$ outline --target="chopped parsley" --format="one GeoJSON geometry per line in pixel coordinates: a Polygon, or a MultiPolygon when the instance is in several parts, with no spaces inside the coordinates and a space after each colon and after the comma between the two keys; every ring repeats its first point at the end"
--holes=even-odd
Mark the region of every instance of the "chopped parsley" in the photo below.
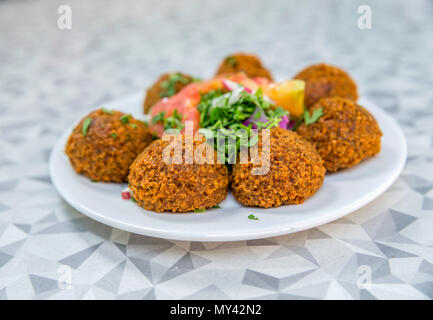
{"type": "Polygon", "coordinates": [[[194,213],[201,213],[206,211],[206,209],[196,209],[195,208],[194,213]]]}
{"type": "Polygon", "coordinates": [[[219,209],[222,208],[218,205],[216,205],[211,208],[215,209],[219,209]]]}
{"type": "Polygon", "coordinates": [[[117,134],[116,133],[112,133],[111,136],[112,138],[116,138],[117,136],[117,134]]]}
{"type": "Polygon", "coordinates": [[[264,97],[262,90],[258,89],[255,93],[249,93],[243,89],[224,93],[220,90],[212,91],[202,95],[200,104],[197,106],[200,113],[200,132],[207,138],[214,137],[214,146],[217,151],[221,161],[228,164],[234,164],[238,153],[241,147],[249,147],[253,146],[257,143],[258,139],[257,131],[253,130],[253,123],[258,130],[265,129],[269,129],[279,125],[282,116],[289,113],[280,107],[275,107],[268,101],[264,97]],[[249,119],[252,115],[258,109],[257,113],[253,115],[254,121],[247,126],[242,123],[249,119]],[[260,122],[261,115],[265,117],[266,122],[260,122]],[[225,150],[221,151],[221,144],[225,142],[225,150]],[[224,141],[222,138],[221,134],[224,134],[224,141]]]}
{"type": "Polygon", "coordinates": [[[135,198],[132,196],[131,197],[131,201],[135,203],[137,202],[135,198]]]}
{"type": "Polygon", "coordinates": [[[137,125],[133,123],[128,123],[128,127],[129,126],[135,129],[137,128],[137,125]]]}
{"type": "Polygon", "coordinates": [[[251,213],[248,217],[248,219],[253,220],[258,220],[260,219],[256,217],[252,214],[251,213]]]}
{"type": "Polygon", "coordinates": [[[103,113],[112,115],[113,113],[114,115],[114,111],[112,110],[110,110],[105,108],[103,108],[101,109],[103,113]]]}
{"type": "Polygon", "coordinates": [[[168,79],[160,83],[160,87],[162,90],[160,93],[160,97],[162,98],[166,97],[170,97],[176,94],[176,85],[179,83],[186,85],[192,82],[191,80],[180,73],[174,73],[170,74],[168,79]]]}
{"type": "Polygon", "coordinates": [[[165,114],[165,111],[162,111],[156,115],[152,118],[152,124],[155,124],[159,122],[163,122],[165,114]]]}
{"type": "MultiPolygon", "coordinates": [[[[321,108],[317,109],[315,109],[314,108],[312,116],[308,110],[305,110],[304,113],[302,116],[297,119],[292,128],[293,131],[296,131],[299,126],[304,122],[307,125],[314,123],[319,120],[319,119],[323,114],[323,109],[321,108]]],[[[305,105],[304,108],[305,109],[305,105]]]]}
{"type": "Polygon", "coordinates": [[[175,109],[171,115],[165,118],[166,112],[162,111],[156,115],[152,118],[152,124],[162,123],[164,126],[164,130],[173,129],[177,129],[181,130],[186,126],[182,122],[182,115],[175,109]]]}
{"type": "Polygon", "coordinates": [[[92,121],[92,118],[87,118],[83,121],[82,128],[82,132],[83,136],[86,136],[87,133],[92,121]]]}
{"type": "Polygon", "coordinates": [[[315,122],[321,117],[323,113],[323,109],[321,108],[317,109],[314,109],[312,115],[310,115],[310,113],[307,109],[304,113],[304,120],[306,125],[309,125],[315,122]]]}
{"type": "Polygon", "coordinates": [[[123,115],[120,119],[120,121],[124,124],[130,123],[129,122],[131,118],[131,114],[127,114],[123,115]]]}

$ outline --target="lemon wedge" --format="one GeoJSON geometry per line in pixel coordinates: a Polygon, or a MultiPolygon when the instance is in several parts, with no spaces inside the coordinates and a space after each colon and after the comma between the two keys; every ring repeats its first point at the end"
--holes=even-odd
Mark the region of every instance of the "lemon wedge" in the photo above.
{"type": "Polygon", "coordinates": [[[304,100],[305,82],[301,80],[288,80],[281,82],[277,83],[273,83],[263,88],[264,93],[271,99],[275,102],[277,106],[280,106],[289,112],[291,116],[300,117],[304,112],[304,100]]]}

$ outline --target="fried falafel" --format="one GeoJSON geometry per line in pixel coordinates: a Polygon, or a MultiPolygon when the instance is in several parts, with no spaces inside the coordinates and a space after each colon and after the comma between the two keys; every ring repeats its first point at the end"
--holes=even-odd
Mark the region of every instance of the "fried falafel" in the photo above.
{"type": "Polygon", "coordinates": [[[225,58],[221,63],[216,73],[216,76],[226,74],[230,74],[242,72],[246,74],[249,78],[259,77],[266,78],[273,81],[272,75],[268,69],[264,67],[261,61],[257,56],[250,54],[240,53],[236,53],[225,58]]]}
{"type": "MultiPolygon", "coordinates": [[[[209,147],[213,160],[211,164],[205,163],[201,164],[194,158],[193,164],[187,164],[182,160],[175,163],[167,162],[163,152],[170,142],[162,140],[155,140],[139,155],[132,165],[128,180],[129,186],[138,205],[145,209],[160,212],[187,212],[211,208],[225,199],[228,191],[228,172],[227,167],[216,162],[216,151],[202,139],[194,139],[192,146],[193,153],[197,152],[202,143],[209,147]]],[[[191,151],[191,147],[182,138],[182,149],[181,156],[183,160],[186,150],[191,151]]]]}
{"type": "Polygon", "coordinates": [[[376,155],[381,150],[381,139],[382,133],[378,125],[376,120],[366,109],[350,100],[336,97],[337,98],[324,98],[320,100],[311,108],[313,110],[322,108],[323,115],[315,122],[309,125],[303,123],[297,128],[296,132],[305,139],[314,145],[322,158],[327,171],[333,172],[350,167],[369,157],[376,155]]]}
{"type": "Polygon", "coordinates": [[[294,78],[305,81],[306,85],[305,90],[305,104],[307,108],[311,107],[315,103],[322,98],[331,97],[340,97],[349,99],[356,102],[358,98],[357,90],[357,86],[348,73],[338,67],[322,63],[309,66],[298,73],[294,78]]]}
{"type": "Polygon", "coordinates": [[[177,93],[186,86],[191,83],[195,80],[192,76],[178,72],[171,73],[162,74],[158,79],[147,91],[145,100],[143,106],[144,113],[148,113],[151,107],[163,98],[172,96],[177,93]]]}
{"type": "Polygon", "coordinates": [[[117,111],[104,109],[100,109],[92,112],[82,119],[74,129],[68,139],[65,150],[75,171],[86,176],[92,180],[106,182],[125,182],[129,171],[129,167],[137,156],[152,140],[152,136],[146,124],[145,123],[135,119],[130,115],[117,111]]]}
{"type": "MultiPolygon", "coordinates": [[[[303,202],[320,188],[324,180],[325,170],[322,160],[313,145],[303,139],[295,132],[276,127],[270,130],[269,171],[263,175],[252,175],[252,169],[260,167],[262,164],[250,160],[248,164],[237,163],[233,166],[233,170],[231,176],[231,187],[233,195],[238,201],[247,206],[269,208],[289,204],[299,204],[303,202]]],[[[260,134],[258,145],[257,143],[259,157],[261,157],[266,150],[262,150],[262,137],[260,134]]]]}

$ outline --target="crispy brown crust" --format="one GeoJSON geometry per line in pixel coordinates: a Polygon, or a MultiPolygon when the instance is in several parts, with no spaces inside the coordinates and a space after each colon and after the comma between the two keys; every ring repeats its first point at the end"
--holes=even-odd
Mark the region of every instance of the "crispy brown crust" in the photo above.
{"type": "Polygon", "coordinates": [[[96,181],[111,182],[125,182],[129,171],[129,167],[137,156],[152,140],[152,136],[149,131],[146,124],[131,117],[128,124],[123,124],[120,118],[125,114],[114,110],[112,114],[104,113],[101,109],[92,112],[81,120],[74,129],[67,142],[65,151],[68,156],[73,167],[77,173],[83,174],[89,178],[96,181]],[[93,119],[85,136],[82,131],[83,122],[87,118],[93,119]],[[114,133],[116,137],[111,136],[114,133]]]}
{"type": "MultiPolygon", "coordinates": [[[[275,128],[271,130],[270,143],[270,165],[269,172],[265,175],[251,175],[252,168],[261,166],[250,163],[246,164],[235,163],[231,177],[231,186],[233,194],[238,201],[247,206],[261,207],[265,208],[274,207],[287,204],[298,204],[302,203],[319,189],[323,182],[325,173],[322,160],[313,146],[309,143],[300,137],[294,132],[279,128],[275,128]]],[[[260,137],[258,145],[260,156],[262,142],[260,137]]]]}
{"type": "Polygon", "coordinates": [[[297,130],[297,133],[305,139],[313,143],[323,160],[327,171],[334,172],[340,169],[348,168],[367,158],[371,157],[379,153],[381,146],[381,139],[382,133],[375,119],[366,109],[347,99],[339,98],[323,98],[311,108],[314,109],[322,108],[323,114],[318,121],[307,126],[304,122],[297,130]]]}
{"type": "Polygon", "coordinates": [[[272,75],[269,70],[264,67],[261,61],[257,56],[250,54],[240,53],[236,53],[225,58],[221,63],[216,73],[216,76],[224,74],[229,74],[243,72],[250,78],[259,77],[266,78],[273,81],[272,75]]]}
{"type": "MultiPolygon", "coordinates": [[[[226,166],[219,164],[197,164],[194,160],[194,164],[166,164],[163,160],[163,150],[169,143],[168,141],[156,140],[151,143],[138,157],[131,166],[131,170],[129,176],[129,183],[134,197],[139,205],[145,209],[160,212],[189,212],[198,209],[203,209],[210,208],[218,204],[227,197],[228,185],[228,172],[226,166]]],[[[207,143],[202,140],[196,140],[193,145],[194,150],[202,143],[207,143]]],[[[183,153],[185,153],[185,144],[183,144],[183,153]]],[[[216,159],[216,152],[212,149],[213,152],[216,159]]]]}
{"type": "MultiPolygon", "coordinates": [[[[161,86],[161,83],[168,80],[173,72],[167,73],[161,75],[155,83],[147,90],[146,95],[143,106],[144,113],[148,113],[151,107],[155,104],[162,99],[161,94],[164,90],[161,86]]],[[[177,82],[175,86],[175,92],[177,93],[187,85],[181,82],[177,82]]],[[[193,80],[193,77],[189,75],[177,72],[188,80],[190,84],[193,80]]]]}
{"type": "Polygon", "coordinates": [[[356,84],[347,73],[338,67],[322,63],[322,64],[311,65],[300,72],[293,78],[297,79],[304,80],[306,84],[305,93],[305,106],[310,107],[319,100],[326,97],[340,97],[349,99],[355,102],[357,101],[358,97],[356,84]]]}

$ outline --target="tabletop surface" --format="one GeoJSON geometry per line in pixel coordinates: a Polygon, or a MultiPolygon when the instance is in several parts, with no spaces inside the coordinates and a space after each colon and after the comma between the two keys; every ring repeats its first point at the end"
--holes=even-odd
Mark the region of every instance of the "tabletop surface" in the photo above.
{"type": "Polygon", "coordinates": [[[371,299],[433,299],[433,37],[433,2],[427,0],[405,1],[364,1],[372,10],[372,29],[358,28],[358,1],[265,1],[233,0],[203,1],[195,0],[173,1],[70,1],[72,29],[59,28],[59,6],[67,1],[0,1],[0,299],[371,299]],[[345,68],[358,83],[361,96],[371,100],[392,115],[401,125],[408,142],[408,159],[403,173],[387,192],[365,207],[341,219],[308,231],[262,240],[208,243],[166,240],[135,235],[100,224],[75,211],[61,199],[52,185],[48,171],[48,158],[52,147],[62,131],[80,114],[105,102],[141,92],[162,72],[177,70],[203,77],[211,77],[223,56],[238,51],[257,53],[279,80],[290,78],[298,71],[311,63],[325,61],[345,68]]]}

